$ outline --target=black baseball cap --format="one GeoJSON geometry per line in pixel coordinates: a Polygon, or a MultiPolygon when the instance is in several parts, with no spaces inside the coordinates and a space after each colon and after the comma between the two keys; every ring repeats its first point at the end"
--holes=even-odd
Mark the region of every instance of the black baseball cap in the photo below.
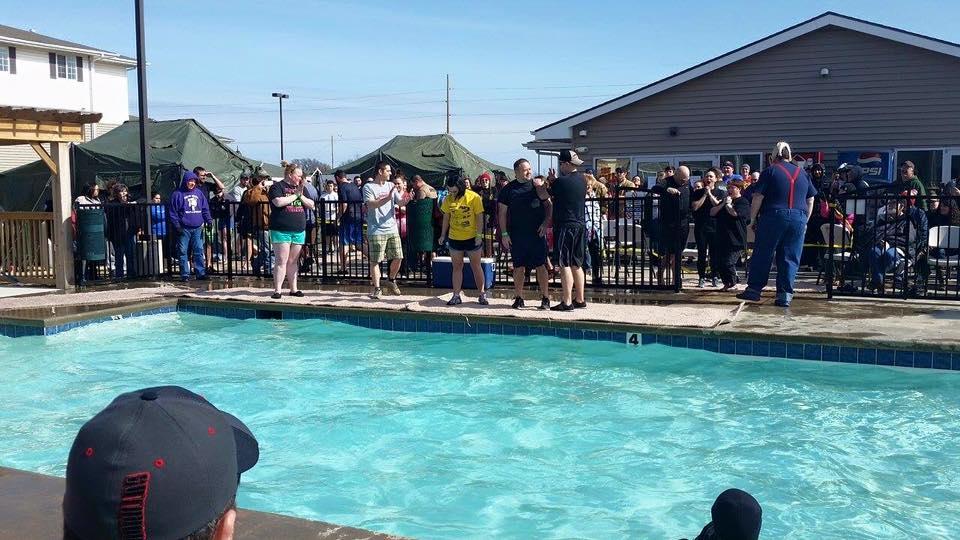
{"type": "Polygon", "coordinates": [[[190,535],[221,515],[235,497],[241,474],[254,466],[260,457],[256,438],[239,419],[218,409],[199,395],[177,386],[160,386],[122,394],[82,426],[74,441],[68,458],[63,506],[64,527],[77,537],[85,539],[120,538],[178,539],[190,535]]]}
{"type": "Polygon", "coordinates": [[[734,488],[725,491],[718,496],[711,509],[712,521],[704,529],[697,538],[701,540],[758,540],[762,524],[762,510],[756,499],[747,492],[734,488]]]}
{"type": "Polygon", "coordinates": [[[728,167],[734,168],[735,166],[733,162],[731,161],[725,161],[722,166],[725,167],[730,166],[728,167]]]}

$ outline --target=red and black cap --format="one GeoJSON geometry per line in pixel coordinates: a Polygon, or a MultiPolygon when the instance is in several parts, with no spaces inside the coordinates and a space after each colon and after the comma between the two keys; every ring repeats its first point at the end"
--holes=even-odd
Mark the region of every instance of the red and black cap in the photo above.
{"type": "Polygon", "coordinates": [[[182,538],[196,531],[222,514],[236,494],[241,474],[254,466],[260,457],[258,443],[248,428],[237,418],[216,408],[200,396],[176,385],[142,389],[120,395],[112,403],[82,426],[70,450],[66,474],[66,489],[63,501],[64,526],[77,537],[85,539],[122,539],[161,540],[182,538]]]}

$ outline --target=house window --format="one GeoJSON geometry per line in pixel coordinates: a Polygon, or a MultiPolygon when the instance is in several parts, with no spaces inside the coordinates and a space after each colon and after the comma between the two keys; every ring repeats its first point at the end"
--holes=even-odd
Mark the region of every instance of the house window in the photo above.
{"type": "Polygon", "coordinates": [[[629,173],[631,161],[630,158],[598,158],[596,161],[596,165],[595,169],[598,177],[603,177],[609,180],[609,179],[613,177],[617,168],[620,168],[629,173]]]}
{"type": "Polygon", "coordinates": [[[3,47],[4,48],[0,48],[0,72],[10,72],[10,61],[9,52],[7,48],[3,47]]]}
{"type": "Polygon", "coordinates": [[[900,165],[905,161],[911,161],[915,164],[914,175],[920,179],[926,187],[935,187],[939,185],[941,181],[944,154],[943,150],[898,150],[896,154],[896,169],[893,174],[894,182],[900,181],[900,165]]]}
{"type": "Polygon", "coordinates": [[[78,80],[78,71],[77,58],[74,56],[56,55],[56,70],[57,78],[61,78],[65,79],[74,80],[78,80]]]}

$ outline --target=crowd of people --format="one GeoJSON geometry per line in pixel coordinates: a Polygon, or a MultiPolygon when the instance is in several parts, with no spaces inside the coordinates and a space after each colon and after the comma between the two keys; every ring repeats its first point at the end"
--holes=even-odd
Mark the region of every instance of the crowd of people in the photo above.
{"type": "MultiPolygon", "coordinates": [[[[253,433],[240,419],[219,409],[200,395],[180,386],[158,386],[120,394],[105,408],[82,425],[71,446],[67,459],[65,490],[62,503],[64,540],[91,540],[107,538],[143,539],[160,538],[191,540],[231,540],[237,528],[236,498],[242,474],[253,468],[260,459],[259,443],[253,433]]],[[[720,493],[711,508],[711,518],[695,540],[758,540],[762,524],[762,508],[755,498],[743,490],[732,488],[720,493]]]]}
{"type": "MultiPolygon", "coordinates": [[[[146,237],[162,244],[166,253],[173,253],[183,281],[208,279],[208,273],[224,270],[228,256],[251,266],[254,277],[273,275],[277,299],[284,282],[299,296],[297,273],[312,269],[320,257],[333,256],[337,273],[345,274],[361,265],[369,267],[373,297],[399,293],[398,274],[413,269],[428,274],[438,250],[449,252],[453,269],[451,306],[462,304],[462,268],[468,263],[473,276],[484,276],[483,258],[509,254],[515,286],[514,308],[525,308],[523,285],[534,274],[540,293],[540,308],[561,310],[585,308],[584,281],[602,286],[610,252],[620,261],[618,249],[610,249],[619,228],[637,224],[655,257],[657,283],[681,283],[679,258],[684,257],[690,235],[696,246],[697,288],[711,286],[726,291],[746,280],[742,300],[758,300],[774,262],[777,268],[777,305],[790,306],[796,274],[801,266],[824,267],[825,223],[839,223],[844,229],[842,242],[855,245],[854,264],[834,276],[838,286],[853,287],[851,276],[860,271],[866,289],[884,291],[885,276],[891,273],[902,283],[902,270],[925,255],[929,227],[960,224],[960,191],[954,182],[945,184],[937,197],[930,197],[910,161],[902,163],[900,180],[884,190],[903,197],[882,201],[864,180],[859,166],[843,164],[829,178],[822,163],[809,166],[784,143],[773,149],[770,166],[761,171],[729,162],[700,172],[693,183],[689,167],[665,167],[652,182],[618,169],[598,175],[570,151],[560,152],[559,172],[535,176],[527,160],[516,161],[512,179],[499,172],[484,172],[474,180],[455,170],[436,187],[383,161],[367,180],[337,170],[332,179],[319,183],[295,164],[285,164],[284,178],[276,182],[263,170],[243,175],[229,191],[218,177],[199,166],[183,174],[180,187],[165,204],[159,193],[152,193],[148,212],[133,210],[124,183],[108,184],[105,208],[110,267],[117,278],[127,277],[142,260],[135,256],[136,240],[146,237]],[[844,196],[877,197],[858,213],[839,208],[844,196]],[[549,285],[553,276],[561,278],[560,304],[551,306],[549,285]],[[381,276],[380,263],[386,261],[386,276],[381,276]],[[737,268],[747,269],[748,279],[737,268]]],[[[100,187],[93,183],[76,201],[79,206],[101,204],[100,187]]],[[[485,279],[473,284],[479,304],[488,304],[485,279]]],[[[940,250],[936,255],[954,256],[953,250],[940,250]]]]}

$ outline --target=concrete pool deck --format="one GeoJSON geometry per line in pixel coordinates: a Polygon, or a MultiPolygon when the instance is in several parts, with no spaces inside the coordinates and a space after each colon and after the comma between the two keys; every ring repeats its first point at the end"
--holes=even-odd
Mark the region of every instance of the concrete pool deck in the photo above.
{"type": "MultiPolygon", "coordinates": [[[[61,506],[65,479],[0,467],[0,525],[0,540],[45,539],[62,538],[62,510],[61,506]]],[[[280,515],[239,509],[234,537],[239,540],[263,539],[308,540],[403,540],[399,537],[321,522],[293,518],[280,515]]]]}
{"type": "MultiPolygon", "coordinates": [[[[772,297],[766,297],[763,302],[745,305],[730,321],[718,325],[723,313],[733,313],[741,303],[733,295],[707,289],[676,293],[654,292],[635,293],[611,290],[589,290],[588,299],[595,307],[608,311],[612,316],[583,320],[584,324],[603,325],[638,331],[655,329],[659,332],[694,332],[734,338],[779,339],[789,341],[816,340],[842,345],[872,346],[960,352],[960,332],[956,331],[960,315],[960,302],[904,301],[872,299],[827,299],[819,295],[798,295],[790,309],[775,308],[772,297]],[[702,314],[716,319],[708,324],[694,324],[688,320],[672,321],[658,317],[652,326],[645,317],[630,318],[630,313],[643,313],[646,306],[683,306],[684,310],[673,312],[685,316],[702,314]],[[632,306],[629,310],[610,309],[615,305],[632,306]]],[[[153,307],[174,306],[187,296],[198,296],[209,302],[226,302],[232,305],[266,309],[273,307],[304,307],[302,299],[269,300],[268,289],[261,289],[259,298],[227,300],[216,296],[234,296],[223,290],[232,287],[264,287],[267,282],[254,280],[235,281],[231,284],[211,281],[200,288],[148,285],[122,288],[108,287],[91,292],[58,294],[0,299],[0,323],[34,326],[51,326],[80,320],[113,316],[153,307]],[[87,302],[95,293],[97,302],[92,305],[87,302]]],[[[382,306],[362,296],[370,288],[359,286],[326,286],[304,283],[303,288],[310,296],[321,293],[332,299],[337,292],[347,293],[343,302],[328,302],[328,307],[374,313],[382,306]]],[[[404,288],[405,299],[418,298],[425,301],[445,292],[427,288],[404,288]]],[[[456,307],[424,310],[439,316],[458,316],[456,307]]],[[[492,292],[494,298],[511,299],[512,291],[501,287],[492,292]]],[[[516,315],[512,312],[492,310],[488,315],[495,318],[516,315]]],[[[469,317],[486,317],[488,313],[469,310],[469,317]]],[[[573,317],[557,317],[549,320],[564,321],[573,317]]],[[[525,318],[514,318],[512,322],[521,322],[525,318]]],[[[534,311],[529,322],[536,322],[534,311]]],[[[396,297],[384,296],[386,302],[396,297]]]]}

